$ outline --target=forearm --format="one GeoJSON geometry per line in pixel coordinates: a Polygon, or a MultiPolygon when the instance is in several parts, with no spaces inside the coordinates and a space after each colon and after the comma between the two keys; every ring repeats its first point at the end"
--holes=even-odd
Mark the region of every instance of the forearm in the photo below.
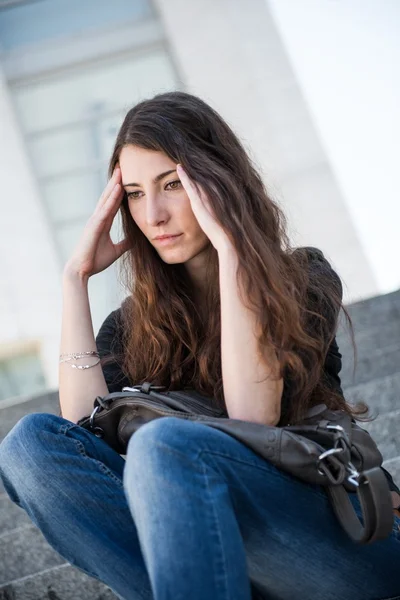
{"type": "MultiPolygon", "coordinates": [[[[88,295],[88,283],[66,269],[62,278],[63,292],[62,323],[61,332],[60,354],[66,354],[97,350],[93,328],[88,295]]],[[[71,367],[71,362],[78,365],[95,364],[98,360],[97,356],[89,356],[85,358],[59,364],[59,393],[62,416],[67,419],[76,422],[84,416],[90,414],[93,409],[93,403],[96,396],[102,396],[107,394],[108,390],[100,364],[87,369],[76,369],[71,367]]]]}
{"type": "Polygon", "coordinates": [[[276,425],[280,418],[280,408],[283,389],[283,378],[276,381],[265,378],[277,372],[277,360],[272,350],[268,355],[268,348],[264,354],[265,360],[260,360],[256,335],[256,319],[254,313],[244,306],[239,295],[239,291],[236,279],[238,261],[236,253],[232,248],[228,247],[218,253],[219,259],[221,315],[221,353],[223,386],[226,405],[229,417],[232,418],[272,425],[276,425]]]}

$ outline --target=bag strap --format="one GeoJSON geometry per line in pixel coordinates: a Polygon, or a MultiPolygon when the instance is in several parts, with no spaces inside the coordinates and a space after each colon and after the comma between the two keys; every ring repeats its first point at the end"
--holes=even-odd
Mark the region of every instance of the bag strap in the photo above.
{"type": "Polygon", "coordinates": [[[380,467],[375,467],[360,474],[358,482],[357,492],[362,511],[363,525],[360,521],[343,485],[327,487],[327,492],[336,515],[349,536],[357,543],[364,544],[387,538],[391,533],[393,526],[393,511],[391,495],[388,491],[387,481],[380,467]]]}

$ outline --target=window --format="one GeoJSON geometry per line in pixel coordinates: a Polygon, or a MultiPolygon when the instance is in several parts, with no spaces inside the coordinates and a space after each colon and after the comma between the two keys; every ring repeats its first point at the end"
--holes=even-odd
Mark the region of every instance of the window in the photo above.
{"type": "MultiPolygon", "coordinates": [[[[106,184],[108,163],[117,132],[127,111],[142,98],[180,87],[174,68],[167,51],[162,27],[147,0],[114,0],[110,2],[68,0],[0,1],[0,61],[7,80],[30,160],[41,194],[49,225],[49,233],[54,240],[61,270],[73,249],[106,184]]],[[[95,294],[91,300],[93,323],[96,329],[104,316],[123,297],[116,280],[116,265],[90,279],[89,291],[95,294]]],[[[111,233],[114,240],[120,236],[119,222],[117,218],[111,233]]]]}

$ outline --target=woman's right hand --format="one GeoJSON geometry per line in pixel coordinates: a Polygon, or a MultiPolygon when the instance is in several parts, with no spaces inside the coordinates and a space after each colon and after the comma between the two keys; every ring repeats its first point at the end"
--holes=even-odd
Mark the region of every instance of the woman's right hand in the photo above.
{"type": "Polygon", "coordinates": [[[118,165],[103,192],[93,213],[86,224],[81,237],[70,258],[64,268],[65,272],[77,274],[80,278],[85,279],[106,269],[131,247],[130,242],[126,239],[116,244],[111,239],[110,232],[114,219],[119,209],[123,196],[123,192],[120,169],[118,165]]]}

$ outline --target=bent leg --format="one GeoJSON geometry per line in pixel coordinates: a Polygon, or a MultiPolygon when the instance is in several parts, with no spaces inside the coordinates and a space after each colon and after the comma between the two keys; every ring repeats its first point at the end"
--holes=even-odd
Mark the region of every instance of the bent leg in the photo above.
{"type": "MultiPolygon", "coordinates": [[[[159,600],[168,598],[199,600],[206,598],[248,600],[250,596],[249,579],[268,600],[374,600],[397,597],[400,593],[398,570],[400,562],[400,519],[396,518],[391,538],[369,545],[358,546],[346,534],[337,520],[326,495],[320,486],[308,484],[276,468],[234,438],[220,431],[199,423],[173,417],[165,417],[143,425],[132,437],[128,445],[124,482],[128,501],[138,529],[139,539],[155,597],[159,600]]],[[[360,516],[361,511],[355,494],[349,495],[360,516]]]]}
{"type": "Polygon", "coordinates": [[[24,416],[7,435],[0,445],[0,474],[7,492],[13,502],[24,509],[52,547],[69,562],[89,575],[103,582],[124,599],[152,599],[151,587],[140,549],[136,528],[127,503],[122,480],[125,460],[102,440],[83,428],[61,417],[45,413],[35,413],[24,416]]]}

